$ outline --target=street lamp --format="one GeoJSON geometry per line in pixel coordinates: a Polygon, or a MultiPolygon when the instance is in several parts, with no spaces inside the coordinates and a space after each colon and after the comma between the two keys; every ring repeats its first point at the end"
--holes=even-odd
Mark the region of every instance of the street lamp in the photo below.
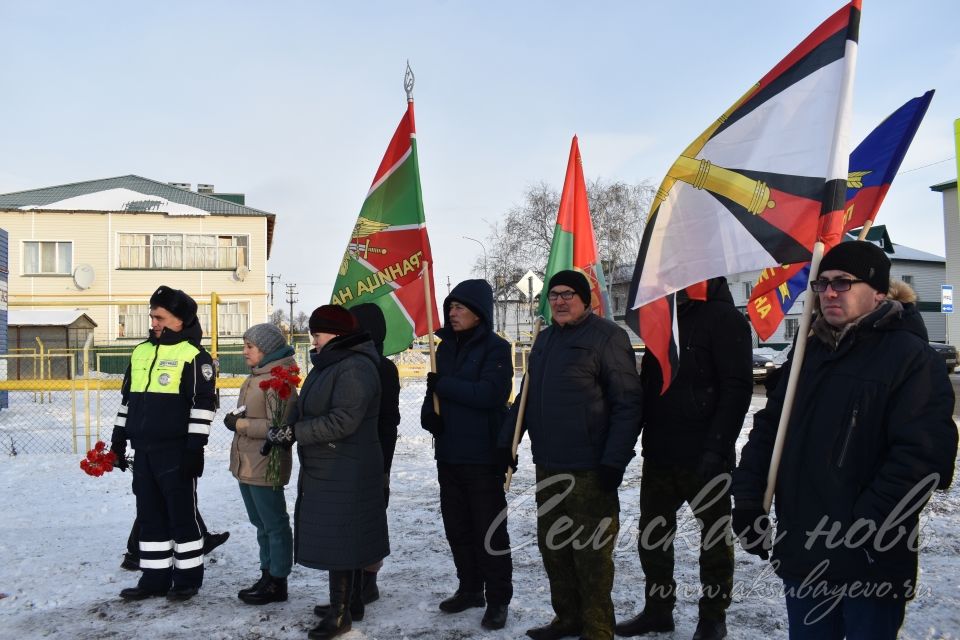
{"type": "Polygon", "coordinates": [[[480,245],[483,250],[484,258],[483,266],[484,280],[488,280],[487,275],[487,254],[485,246],[482,242],[474,238],[466,236],[461,236],[465,239],[475,242],[480,245]]]}

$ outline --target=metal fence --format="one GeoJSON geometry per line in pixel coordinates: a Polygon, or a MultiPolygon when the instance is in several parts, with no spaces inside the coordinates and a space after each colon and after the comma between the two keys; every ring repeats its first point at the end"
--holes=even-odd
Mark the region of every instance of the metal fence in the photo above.
{"type": "MultiPolygon", "coordinates": [[[[9,455],[44,453],[85,453],[99,440],[109,440],[120,401],[120,386],[133,347],[49,352],[26,350],[0,356],[0,391],[8,391],[9,406],[0,410],[0,451],[9,455]]],[[[429,366],[429,356],[423,349],[411,349],[392,358],[398,366],[401,384],[400,402],[401,422],[399,426],[400,437],[424,435],[418,419],[425,392],[425,379],[429,366]]],[[[213,449],[228,449],[233,435],[222,424],[223,415],[235,408],[239,388],[247,375],[223,371],[240,371],[235,366],[222,366],[240,357],[240,350],[232,347],[217,354],[221,366],[217,380],[219,406],[207,446],[213,449]]],[[[309,344],[297,344],[295,356],[304,374],[310,369],[309,344]]],[[[517,372],[525,365],[527,354],[525,349],[514,349],[517,372]]]]}

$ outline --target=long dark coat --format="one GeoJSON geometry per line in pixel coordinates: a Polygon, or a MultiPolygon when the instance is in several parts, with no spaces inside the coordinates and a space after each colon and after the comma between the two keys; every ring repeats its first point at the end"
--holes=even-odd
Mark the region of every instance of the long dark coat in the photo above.
{"type": "Polygon", "coordinates": [[[308,567],[323,570],[352,570],[375,564],[390,553],[383,490],[383,461],[377,427],[381,391],[378,367],[380,356],[366,333],[335,337],[317,353],[311,354],[314,367],[304,382],[296,408],[291,414],[301,464],[295,513],[295,562],[308,567]]]}

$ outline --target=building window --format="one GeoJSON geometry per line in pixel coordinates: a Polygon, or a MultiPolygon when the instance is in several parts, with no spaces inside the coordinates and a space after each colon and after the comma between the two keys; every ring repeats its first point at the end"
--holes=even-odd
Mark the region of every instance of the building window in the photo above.
{"type": "Polygon", "coordinates": [[[914,281],[914,279],[913,275],[904,275],[900,278],[904,283],[911,286],[912,288],[914,281]]]}
{"type": "Polygon", "coordinates": [[[744,296],[746,300],[749,300],[752,294],[753,287],[753,283],[749,282],[743,282],[744,292],[744,296]]]}
{"type": "Polygon", "coordinates": [[[788,318],[784,320],[784,335],[786,340],[793,340],[796,336],[798,331],[799,325],[799,319],[792,318],[788,318]]]}
{"type": "Polygon", "coordinates": [[[249,237],[245,236],[206,234],[137,234],[121,233],[119,239],[119,269],[190,270],[234,270],[241,266],[249,267],[248,256],[249,237]]]}
{"type": "Polygon", "coordinates": [[[23,271],[24,275],[44,274],[67,275],[72,274],[72,242],[66,241],[24,241],[23,246],[23,271]]]}
{"type": "MultiPolygon", "coordinates": [[[[150,330],[149,305],[118,305],[118,338],[147,338],[150,330]]],[[[219,312],[218,321],[218,334],[221,337],[242,336],[249,327],[249,302],[245,301],[219,303],[218,308],[219,312]]],[[[207,336],[211,326],[210,305],[201,305],[198,310],[198,319],[207,336]]]]}

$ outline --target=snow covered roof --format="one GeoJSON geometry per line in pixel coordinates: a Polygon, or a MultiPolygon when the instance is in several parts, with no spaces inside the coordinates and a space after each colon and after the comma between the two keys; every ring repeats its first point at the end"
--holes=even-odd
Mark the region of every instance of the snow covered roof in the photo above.
{"type": "Polygon", "coordinates": [[[86,318],[94,327],[98,325],[91,318],[81,311],[60,309],[24,310],[10,309],[8,313],[8,325],[13,326],[67,326],[82,318],[86,318]]]}

